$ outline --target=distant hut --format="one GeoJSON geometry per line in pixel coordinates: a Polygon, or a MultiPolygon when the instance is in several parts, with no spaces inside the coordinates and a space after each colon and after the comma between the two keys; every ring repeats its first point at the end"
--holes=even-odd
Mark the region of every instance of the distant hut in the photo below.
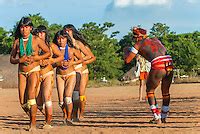
{"type": "Polygon", "coordinates": [[[126,83],[133,82],[137,80],[138,80],[138,74],[137,69],[138,71],[137,67],[133,67],[128,71],[121,77],[121,81],[122,81],[126,83]]]}

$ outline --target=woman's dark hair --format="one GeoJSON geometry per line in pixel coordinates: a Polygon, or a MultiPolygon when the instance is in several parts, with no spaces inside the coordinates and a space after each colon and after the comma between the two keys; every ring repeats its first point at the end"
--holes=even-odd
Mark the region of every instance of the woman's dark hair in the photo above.
{"type": "Polygon", "coordinates": [[[64,30],[68,29],[72,30],[73,36],[73,38],[80,41],[85,45],[89,47],[90,47],[88,43],[86,41],[83,36],[74,26],[75,25],[69,24],[65,25],[63,28],[64,30]]]}
{"type": "Polygon", "coordinates": [[[33,30],[32,32],[33,34],[39,36],[37,35],[41,32],[44,32],[45,34],[45,42],[48,46],[50,44],[50,40],[49,33],[47,29],[44,25],[41,25],[36,28],[34,29],[33,30]]]}
{"type": "Polygon", "coordinates": [[[18,24],[14,35],[15,39],[17,39],[21,37],[22,36],[20,32],[20,27],[23,26],[29,26],[33,27],[33,25],[32,20],[28,17],[22,17],[18,24]]]}
{"type": "Polygon", "coordinates": [[[32,34],[36,36],[38,36],[38,32],[39,33],[37,28],[33,28],[32,30],[32,34]]]}
{"type": "Polygon", "coordinates": [[[58,44],[57,40],[59,36],[62,36],[67,38],[67,43],[69,47],[74,47],[74,44],[73,46],[72,40],[68,33],[63,30],[61,30],[57,32],[54,37],[53,42],[54,44],[58,45],[58,44]]]}

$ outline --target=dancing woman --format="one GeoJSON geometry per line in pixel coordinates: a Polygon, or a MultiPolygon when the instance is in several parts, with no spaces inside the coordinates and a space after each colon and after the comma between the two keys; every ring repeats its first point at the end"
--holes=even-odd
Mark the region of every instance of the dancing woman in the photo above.
{"type": "Polygon", "coordinates": [[[74,89],[76,81],[76,73],[74,67],[74,66],[83,62],[83,60],[79,52],[75,49],[74,49],[72,41],[69,35],[63,30],[59,31],[58,31],[55,36],[53,41],[59,48],[61,52],[64,57],[64,60],[58,64],[57,63],[56,76],[57,90],[58,92],[59,104],[64,114],[64,120],[65,120],[67,124],[71,125],[72,124],[71,122],[72,116],[71,118],[73,106],[72,100],[72,96],[74,89]],[[77,60],[75,62],[75,58],[79,60],[77,60]]]}
{"type": "Polygon", "coordinates": [[[13,64],[18,64],[18,85],[19,97],[20,103],[25,112],[29,115],[30,119],[30,131],[36,129],[36,114],[37,110],[36,99],[36,91],[39,81],[39,74],[40,68],[39,61],[47,58],[51,55],[49,49],[43,40],[42,40],[38,37],[31,34],[32,29],[33,25],[31,19],[27,17],[22,17],[22,19],[20,20],[15,33],[15,40],[12,49],[10,57],[10,62],[13,64]],[[44,53],[41,55],[38,54],[41,49],[44,53]]]}
{"type": "MultiPolygon", "coordinates": [[[[46,27],[42,25],[39,25],[35,31],[35,34],[40,38],[45,41],[46,45],[49,47],[51,54],[51,56],[50,57],[40,61],[40,68],[41,66],[40,75],[40,88],[38,97],[37,95],[37,100],[38,108],[41,112],[43,109],[43,105],[45,108],[45,120],[46,122],[43,128],[52,128],[51,125],[52,115],[53,111],[52,106],[52,94],[54,83],[54,72],[53,67],[52,65],[63,60],[64,58],[62,54],[59,50],[57,46],[53,43],[50,44],[49,38],[48,31],[46,27]]],[[[43,53],[43,52],[44,51],[40,52],[43,53]]]]}
{"type": "Polygon", "coordinates": [[[77,81],[74,94],[74,101],[77,106],[75,107],[74,108],[74,120],[77,121],[82,118],[84,117],[84,113],[86,102],[86,98],[85,91],[86,93],[86,88],[89,78],[89,71],[87,67],[87,64],[89,64],[95,61],[96,59],[96,58],[90,49],[90,47],[81,34],[72,24],[68,24],[63,27],[63,28],[70,36],[72,39],[73,44],[76,49],[80,52],[83,58],[84,62],[75,66],[75,69],[77,73],[77,81]],[[78,117],[78,114],[77,107],[81,108],[80,109],[80,113],[78,117]],[[79,98],[75,96],[79,95],[79,98]]]}

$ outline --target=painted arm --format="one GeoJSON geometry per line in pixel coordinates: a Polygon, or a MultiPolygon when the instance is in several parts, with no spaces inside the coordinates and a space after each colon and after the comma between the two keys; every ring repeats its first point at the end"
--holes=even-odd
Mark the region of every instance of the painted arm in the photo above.
{"type": "Polygon", "coordinates": [[[80,51],[76,49],[74,49],[74,56],[79,60],[74,61],[74,63],[72,64],[76,65],[82,63],[84,62],[82,61],[84,61],[82,56],[81,55],[80,51]]]}
{"type": "Polygon", "coordinates": [[[134,47],[125,47],[124,50],[124,60],[126,64],[130,63],[131,62],[134,57],[135,59],[135,57],[138,52],[138,48],[136,44],[134,47]]]}
{"type": "MultiPolygon", "coordinates": [[[[70,57],[74,57],[72,58],[71,58],[68,60],[63,62],[63,66],[68,67],[79,64],[83,62],[83,59],[80,53],[81,52],[76,49],[72,48],[70,48],[71,53],[72,52],[70,57]],[[77,59],[78,60],[75,60],[75,56],[77,59]]],[[[61,64],[62,66],[62,61],[61,64]]]]}
{"type": "Polygon", "coordinates": [[[64,57],[58,48],[57,45],[53,44],[51,44],[51,47],[54,55],[56,55],[56,58],[51,58],[50,61],[51,59],[51,64],[57,63],[60,62],[64,60],[64,57]]]}
{"type": "Polygon", "coordinates": [[[38,37],[37,39],[36,37],[37,43],[38,41],[39,48],[41,48],[44,53],[45,54],[40,55],[36,55],[33,57],[34,61],[38,61],[43,60],[49,57],[50,57],[51,54],[49,48],[48,47],[43,40],[38,37]]]}
{"type": "Polygon", "coordinates": [[[10,63],[12,64],[16,64],[23,63],[27,61],[27,56],[24,56],[20,58],[16,58],[17,54],[17,50],[18,50],[17,44],[18,40],[15,40],[15,41],[12,48],[10,56],[10,63]]]}
{"type": "Polygon", "coordinates": [[[94,56],[89,48],[85,46],[82,42],[78,41],[77,43],[78,43],[80,50],[85,56],[83,58],[84,61],[90,60],[90,59],[94,57],[94,56]]]}
{"type": "Polygon", "coordinates": [[[96,59],[96,58],[89,47],[85,46],[85,48],[86,48],[90,55],[90,59],[86,60],[84,60],[84,64],[86,64],[86,65],[91,63],[95,61],[96,59]]]}

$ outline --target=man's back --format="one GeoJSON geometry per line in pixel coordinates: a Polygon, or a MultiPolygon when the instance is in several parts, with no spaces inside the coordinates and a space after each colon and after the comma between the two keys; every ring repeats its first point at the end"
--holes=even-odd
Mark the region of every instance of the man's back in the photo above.
{"type": "Polygon", "coordinates": [[[166,55],[166,49],[162,44],[157,38],[148,38],[147,36],[147,32],[146,30],[139,27],[134,27],[133,30],[133,39],[137,41],[137,42],[134,46],[129,48],[124,48],[124,53],[125,53],[124,57],[125,63],[130,63],[131,61],[138,53],[151,63],[151,68],[149,74],[147,78],[146,87],[147,96],[149,105],[153,115],[153,119],[149,122],[153,123],[160,124],[162,120],[162,123],[166,123],[166,119],[168,115],[170,99],[169,88],[170,87],[173,75],[173,68],[172,59],[170,55],[166,55]],[[157,88],[161,81],[162,81],[161,87],[163,100],[161,111],[161,114],[158,108],[158,104],[156,100],[156,98],[154,94],[156,88],[157,88]]]}
{"type": "Polygon", "coordinates": [[[150,62],[155,58],[159,56],[162,56],[166,54],[166,49],[162,44],[157,38],[146,38],[136,43],[135,46],[135,47],[140,49],[138,50],[139,54],[143,56],[144,58],[150,62]]]}

